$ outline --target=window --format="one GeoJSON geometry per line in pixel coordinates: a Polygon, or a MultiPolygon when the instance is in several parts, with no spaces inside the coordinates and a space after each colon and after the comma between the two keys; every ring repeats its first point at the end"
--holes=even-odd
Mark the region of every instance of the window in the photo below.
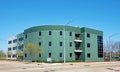
{"type": "Polygon", "coordinates": [[[27,39],[27,33],[25,36],[25,39],[27,39]]]}
{"type": "Polygon", "coordinates": [[[11,55],[8,55],[8,58],[11,58],[11,55]]]}
{"type": "Polygon", "coordinates": [[[25,57],[27,57],[27,54],[25,52],[25,57]]]}
{"type": "Polygon", "coordinates": [[[97,36],[98,48],[98,57],[101,58],[103,57],[103,37],[101,36],[97,36]]]}
{"type": "Polygon", "coordinates": [[[16,47],[13,47],[13,50],[16,50],[16,47]]]}
{"type": "Polygon", "coordinates": [[[23,44],[19,46],[18,47],[19,50],[23,50],[24,45],[23,44]]]}
{"type": "Polygon", "coordinates": [[[41,36],[41,32],[39,32],[39,36],[41,36]]]}
{"type": "Polygon", "coordinates": [[[16,56],[16,54],[12,54],[14,55],[11,57],[15,58],[16,56]]]}
{"type": "Polygon", "coordinates": [[[41,46],[41,42],[39,42],[39,46],[41,46]]]}
{"type": "Polygon", "coordinates": [[[90,43],[87,43],[87,47],[90,48],[90,43]]]}
{"type": "Polygon", "coordinates": [[[51,57],[51,53],[50,52],[48,57],[51,57]]]}
{"type": "Polygon", "coordinates": [[[41,53],[39,53],[39,57],[41,57],[41,53]]]}
{"type": "Polygon", "coordinates": [[[53,32],[49,31],[49,35],[52,35],[52,33],[53,32]]]}
{"type": "Polygon", "coordinates": [[[91,57],[90,53],[87,53],[87,57],[90,58],[91,57]]]}
{"type": "Polygon", "coordinates": [[[70,53],[70,57],[72,57],[72,53],[70,53]]]}
{"type": "Polygon", "coordinates": [[[62,46],[62,42],[60,42],[60,46],[62,46]]]}
{"type": "Polygon", "coordinates": [[[88,33],[87,32],[87,37],[90,38],[90,34],[88,33]]]}
{"type": "Polygon", "coordinates": [[[8,48],[8,51],[11,51],[11,48],[8,48]]]}
{"type": "Polygon", "coordinates": [[[49,46],[52,46],[52,44],[53,43],[49,42],[49,46]]]}
{"type": "Polygon", "coordinates": [[[19,37],[19,41],[22,41],[23,40],[22,36],[20,39],[19,37]]]}
{"type": "Polygon", "coordinates": [[[59,57],[62,57],[62,53],[61,54],[60,52],[59,57]]]}
{"type": "Polygon", "coordinates": [[[62,31],[60,31],[60,35],[62,35],[62,31]]]}
{"type": "Polygon", "coordinates": [[[14,38],[13,43],[16,43],[17,41],[17,39],[15,39],[14,38]]]}
{"type": "Polygon", "coordinates": [[[8,41],[8,44],[11,44],[12,42],[13,41],[8,41]]]}
{"type": "Polygon", "coordinates": [[[72,36],[72,32],[71,33],[70,31],[69,36],[72,36]]]}
{"type": "Polygon", "coordinates": [[[72,47],[72,42],[70,42],[69,46],[72,47]]]}

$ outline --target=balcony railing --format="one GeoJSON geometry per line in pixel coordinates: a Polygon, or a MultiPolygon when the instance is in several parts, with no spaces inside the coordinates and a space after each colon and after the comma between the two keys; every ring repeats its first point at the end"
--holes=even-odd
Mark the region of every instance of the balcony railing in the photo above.
{"type": "Polygon", "coordinates": [[[74,52],[82,52],[82,50],[74,50],[74,52]]]}
{"type": "Polygon", "coordinates": [[[75,52],[82,52],[82,49],[81,51],[79,47],[75,47],[74,53],[75,52]]]}
{"type": "Polygon", "coordinates": [[[73,40],[76,42],[82,42],[82,40],[78,39],[73,40]]]}

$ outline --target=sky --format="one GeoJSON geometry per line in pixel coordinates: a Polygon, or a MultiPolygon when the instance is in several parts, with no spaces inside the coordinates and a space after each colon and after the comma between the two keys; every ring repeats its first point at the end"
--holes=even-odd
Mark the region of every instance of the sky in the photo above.
{"type": "Polygon", "coordinates": [[[8,38],[12,36],[23,32],[24,30],[33,26],[53,24],[67,24],[69,21],[69,24],[67,25],[74,26],[85,27],[92,28],[96,29],[101,30],[104,32],[104,41],[108,40],[109,37],[117,41],[120,41],[120,4],[120,0],[0,0],[0,50],[7,51],[7,43],[8,38]]]}

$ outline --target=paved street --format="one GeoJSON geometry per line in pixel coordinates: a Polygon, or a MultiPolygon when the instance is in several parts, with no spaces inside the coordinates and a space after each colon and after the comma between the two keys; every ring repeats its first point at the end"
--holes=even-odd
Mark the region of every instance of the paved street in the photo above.
{"type": "Polygon", "coordinates": [[[62,63],[50,63],[52,64],[44,63],[31,63],[23,62],[7,61],[0,61],[0,72],[120,72],[120,62],[85,62],[69,63],[64,64],[62,63]]]}

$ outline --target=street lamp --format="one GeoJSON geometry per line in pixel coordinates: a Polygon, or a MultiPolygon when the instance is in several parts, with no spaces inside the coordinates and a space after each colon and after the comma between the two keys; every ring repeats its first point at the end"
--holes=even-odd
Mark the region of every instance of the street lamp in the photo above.
{"type": "Polygon", "coordinates": [[[109,36],[109,43],[110,47],[109,45],[109,50],[110,54],[109,52],[110,63],[112,61],[112,57],[111,50],[111,40],[110,42],[111,38],[112,37],[118,35],[120,33],[116,33],[109,36]]]}
{"type": "Polygon", "coordinates": [[[66,62],[66,57],[65,54],[66,56],[65,49],[65,26],[67,25],[64,25],[64,65],[66,62]]]}
{"type": "Polygon", "coordinates": [[[64,27],[63,32],[64,30],[64,65],[66,62],[66,54],[65,43],[66,45],[65,41],[66,37],[65,39],[65,29],[66,25],[70,24],[70,23],[74,21],[72,20],[68,21],[63,27],[64,27]]]}

